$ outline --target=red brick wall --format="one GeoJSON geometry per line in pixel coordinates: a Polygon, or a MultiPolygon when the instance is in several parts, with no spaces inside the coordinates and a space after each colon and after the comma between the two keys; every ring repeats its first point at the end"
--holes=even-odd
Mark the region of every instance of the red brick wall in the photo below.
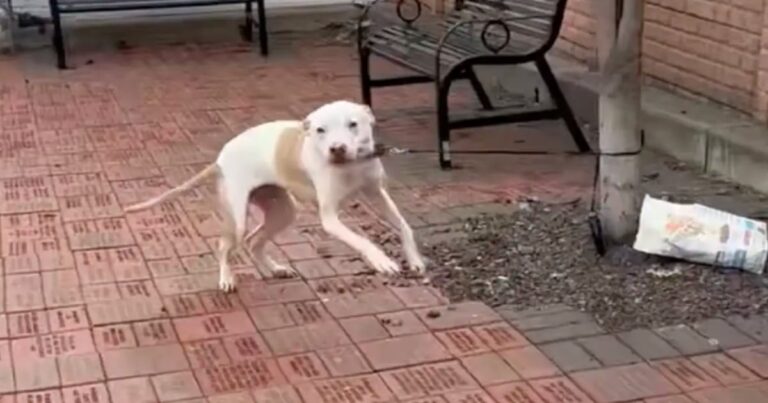
{"type": "Polygon", "coordinates": [[[747,112],[752,112],[754,107],[755,87],[765,4],[763,0],[647,0],[643,46],[643,71],[648,76],[747,112]]]}
{"type": "Polygon", "coordinates": [[[570,0],[568,4],[568,8],[565,16],[560,38],[556,44],[556,48],[569,54],[578,60],[591,66],[596,66],[597,54],[595,43],[596,27],[596,21],[592,14],[592,0],[570,0]]]}
{"type": "MultiPolygon", "coordinates": [[[[695,94],[751,114],[763,120],[768,120],[768,0],[646,0],[643,46],[643,72],[647,78],[678,89],[683,92],[695,94]]],[[[592,15],[593,0],[570,0],[569,11],[558,47],[579,60],[594,66],[596,62],[594,31],[595,21],[592,15]]]]}

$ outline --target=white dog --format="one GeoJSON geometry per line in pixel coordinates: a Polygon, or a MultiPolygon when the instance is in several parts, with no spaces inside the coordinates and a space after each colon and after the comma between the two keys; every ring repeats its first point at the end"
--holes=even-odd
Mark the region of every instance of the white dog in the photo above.
{"type": "Polygon", "coordinates": [[[414,239],[413,231],[401,214],[385,188],[385,174],[381,161],[375,157],[373,130],[375,119],[369,107],[346,101],[338,101],[324,105],[311,113],[302,121],[275,121],[254,127],[237,136],[224,145],[215,162],[181,185],[151,200],[125,208],[128,212],[149,208],[192,188],[209,176],[217,176],[221,212],[226,218],[219,245],[220,289],[231,292],[235,286],[235,279],[228,262],[228,255],[244,238],[249,200],[263,210],[264,222],[245,237],[246,242],[255,236],[256,240],[252,248],[257,263],[270,268],[276,276],[290,274],[289,269],[273,261],[264,252],[265,243],[290,225],[295,217],[295,198],[305,201],[316,201],[323,229],[360,253],[379,272],[391,274],[399,271],[399,265],[372,242],[351,230],[341,222],[338,216],[341,202],[359,191],[382,203],[389,221],[399,228],[405,256],[411,269],[421,272],[425,269],[425,264],[414,239]]]}

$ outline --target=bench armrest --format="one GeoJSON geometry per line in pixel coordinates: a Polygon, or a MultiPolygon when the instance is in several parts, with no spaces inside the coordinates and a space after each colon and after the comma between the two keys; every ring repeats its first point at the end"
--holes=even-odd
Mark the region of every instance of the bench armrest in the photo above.
{"type": "MultiPolygon", "coordinates": [[[[521,21],[535,19],[553,19],[552,14],[535,14],[516,17],[498,18],[483,18],[463,19],[451,25],[441,37],[438,43],[435,54],[435,72],[438,79],[442,76],[440,74],[441,64],[441,56],[444,52],[446,46],[452,38],[458,36],[460,31],[464,28],[474,25],[482,25],[478,38],[468,38],[471,40],[476,40],[483,44],[486,49],[493,54],[498,54],[511,42],[513,30],[511,30],[508,23],[516,21],[521,21]],[[500,28],[502,33],[501,35],[502,43],[494,45],[488,42],[490,38],[497,35],[490,30],[494,27],[500,28]]],[[[475,34],[474,30],[471,34],[475,34]]]]}

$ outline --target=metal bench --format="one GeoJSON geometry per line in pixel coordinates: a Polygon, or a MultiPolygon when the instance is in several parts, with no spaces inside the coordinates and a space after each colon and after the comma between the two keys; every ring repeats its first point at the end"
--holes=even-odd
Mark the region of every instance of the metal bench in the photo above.
{"type": "Polygon", "coordinates": [[[457,0],[455,9],[442,17],[428,14],[422,0],[374,0],[366,5],[358,22],[358,42],[362,96],[365,103],[372,106],[372,88],[432,82],[436,84],[436,99],[439,158],[442,169],[451,169],[450,144],[450,130],[455,129],[510,123],[562,118],[580,152],[588,152],[590,148],[571,110],[545,57],[558,37],[566,6],[566,0],[457,0]],[[545,109],[495,108],[477,76],[473,68],[482,65],[516,65],[533,62],[546,86],[555,106],[545,109]],[[452,83],[460,79],[468,79],[483,109],[469,117],[449,119],[448,96],[452,83]],[[405,76],[371,78],[370,58],[373,53],[403,67],[413,73],[405,76]]]}
{"type": "Polygon", "coordinates": [[[61,20],[62,14],[67,14],[159,9],[223,5],[228,4],[243,4],[245,8],[245,24],[241,28],[244,39],[250,42],[254,39],[252,31],[254,23],[252,12],[254,1],[257,5],[259,38],[261,54],[268,55],[268,41],[266,27],[266,18],[264,6],[264,0],[49,0],[50,9],[54,27],[53,44],[57,54],[58,67],[62,69],[66,68],[66,57],[61,20]]]}

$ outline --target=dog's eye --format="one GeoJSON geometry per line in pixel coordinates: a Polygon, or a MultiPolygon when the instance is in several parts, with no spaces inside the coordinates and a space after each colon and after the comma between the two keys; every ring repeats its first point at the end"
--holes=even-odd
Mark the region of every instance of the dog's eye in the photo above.
{"type": "Polygon", "coordinates": [[[350,121],[348,125],[350,129],[354,129],[357,128],[358,124],[358,123],[354,121],[350,121]]]}
{"type": "Polygon", "coordinates": [[[324,134],[326,132],[325,128],[321,127],[318,127],[316,130],[318,134],[324,134]]]}

